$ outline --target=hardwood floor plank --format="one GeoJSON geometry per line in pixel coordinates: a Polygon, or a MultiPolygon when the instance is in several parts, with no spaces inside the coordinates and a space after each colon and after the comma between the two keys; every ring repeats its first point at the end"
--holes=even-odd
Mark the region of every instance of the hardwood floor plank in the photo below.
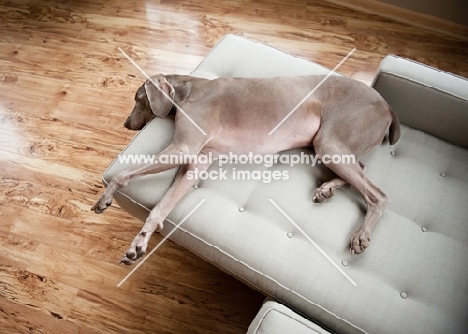
{"type": "MultiPolygon", "coordinates": [[[[227,298],[233,302],[243,296],[234,290],[236,283],[225,287],[234,289],[232,297],[224,297],[224,289],[217,284],[213,278],[206,275],[207,280],[200,282],[192,282],[196,272],[203,273],[213,271],[205,268],[192,269],[188,272],[182,268],[183,264],[167,267],[168,260],[167,253],[155,256],[155,260],[164,259],[157,264],[157,275],[153,276],[143,271],[135,273],[130,282],[119,289],[117,277],[123,278],[126,274],[128,267],[107,263],[100,260],[81,255],[68,251],[62,251],[60,245],[52,246],[41,244],[37,249],[34,258],[27,270],[36,271],[45,276],[73,286],[79,287],[82,292],[78,297],[83,299],[82,303],[89,304],[99,303],[105,310],[108,303],[121,305],[112,307],[111,314],[107,310],[101,314],[94,314],[98,322],[112,322],[121,313],[122,318],[131,315],[132,321],[136,321],[140,318],[133,312],[158,314],[158,317],[170,319],[163,323],[172,322],[172,314],[180,312],[185,314],[185,322],[189,316],[200,325],[206,320],[202,327],[208,332],[214,318],[219,317],[218,321],[223,322],[221,315],[223,311],[215,306],[227,298]],[[206,314],[203,308],[193,310],[190,305],[194,303],[209,310],[210,315],[206,314]],[[199,285],[206,285],[206,289],[198,289],[199,285]],[[223,295],[219,295],[216,291],[222,289],[223,295]],[[126,303],[129,299],[135,302],[131,304],[126,303]],[[183,290],[179,283],[183,282],[183,290]],[[176,273],[181,275],[174,275],[174,268],[176,273]]],[[[256,312],[255,306],[249,309],[245,307],[239,315],[231,317],[240,321],[247,315],[252,315],[256,312]]],[[[139,328],[141,319],[137,323],[130,323],[126,325],[135,328],[139,328]]],[[[75,310],[78,318],[81,310],[75,310]]],[[[119,327],[110,327],[120,331],[119,327]]],[[[180,247],[176,246],[179,251],[183,251],[180,247]]]]}
{"type": "Polygon", "coordinates": [[[25,270],[35,251],[39,243],[35,240],[16,235],[13,232],[13,224],[6,213],[2,212],[0,216],[0,247],[2,250],[0,257],[2,263],[7,266],[14,267],[21,270],[25,270]]]}
{"type": "MultiPolygon", "coordinates": [[[[1,171],[5,173],[0,180],[2,182],[1,195],[6,196],[11,195],[10,190],[16,187],[21,187],[25,189],[32,187],[34,182],[43,183],[53,197],[56,197],[59,193],[57,190],[58,184],[63,186],[62,181],[66,185],[61,190],[61,194],[65,194],[73,191],[80,187],[87,186],[86,195],[92,196],[103,189],[97,174],[87,173],[76,168],[59,165],[54,162],[49,162],[39,159],[24,157],[17,154],[13,154],[0,150],[0,154],[4,157],[5,161],[0,163],[4,169],[1,171]],[[6,175],[11,172],[10,176],[6,175]]],[[[8,198],[3,199],[8,200],[8,198]]]]}
{"type": "Polygon", "coordinates": [[[2,279],[0,287],[2,292],[2,299],[25,306],[37,309],[46,314],[49,314],[58,319],[66,319],[74,302],[78,289],[72,287],[26,270],[20,270],[14,267],[4,264],[0,264],[0,271],[2,274],[2,279]]]}
{"type": "Polygon", "coordinates": [[[60,319],[56,316],[52,316],[34,308],[9,302],[4,299],[0,298],[0,327],[3,334],[32,333],[69,334],[90,333],[88,334],[100,333],[94,329],[75,323],[68,320],[60,319]]]}
{"type": "Polygon", "coordinates": [[[159,333],[240,333],[246,324],[236,324],[234,319],[224,319],[219,317],[211,310],[203,311],[202,305],[199,312],[195,312],[195,309],[175,301],[168,301],[160,302],[156,299],[140,300],[132,297],[132,304],[128,303],[129,298],[116,294],[111,298],[98,294],[91,293],[81,289],[75,303],[76,307],[72,311],[70,317],[83,322],[93,323],[104,332],[126,332],[130,328],[134,332],[151,332],[155,331],[159,333]]]}
{"type": "Polygon", "coordinates": [[[108,121],[109,128],[111,123],[118,131],[106,129],[102,126],[83,125],[75,122],[87,123],[86,118],[77,113],[71,113],[64,112],[59,109],[51,109],[51,116],[40,116],[40,118],[18,112],[0,112],[0,150],[22,156],[15,158],[26,160],[28,158],[39,159],[44,163],[59,167],[63,165],[73,167],[79,166],[80,170],[93,172],[98,167],[105,169],[134,136],[136,132],[125,129],[122,124],[126,117],[116,116],[108,121]]]}

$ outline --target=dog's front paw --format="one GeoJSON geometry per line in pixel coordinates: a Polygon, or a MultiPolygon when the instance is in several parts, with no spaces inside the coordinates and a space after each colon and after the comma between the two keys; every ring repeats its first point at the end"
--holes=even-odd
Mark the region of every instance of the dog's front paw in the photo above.
{"type": "Polygon", "coordinates": [[[142,229],[134,239],[131,244],[127,251],[123,257],[120,262],[125,264],[130,265],[137,261],[141,259],[146,252],[149,240],[152,234],[157,230],[163,230],[163,224],[162,220],[157,220],[153,218],[150,214],[145,223],[142,229]]]}
{"type": "Polygon", "coordinates": [[[119,264],[123,263],[127,265],[130,265],[137,261],[141,259],[146,252],[148,241],[147,234],[144,232],[140,232],[134,239],[131,244],[131,245],[126,252],[122,258],[119,264]]]}
{"type": "Polygon", "coordinates": [[[101,197],[91,209],[91,211],[93,211],[98,214],[99,214],[105,211],[112,203],[112,198],[108,199],[105,198],[104,193],[101,197]]]}
{"type": "Polygon", "coordinates": [[[363,253],[370,243],[370,232],[359,230],[358,230],[353,233],[352,234],[350,238],[350,253],[353,254],[359,254],[363,253]]]}

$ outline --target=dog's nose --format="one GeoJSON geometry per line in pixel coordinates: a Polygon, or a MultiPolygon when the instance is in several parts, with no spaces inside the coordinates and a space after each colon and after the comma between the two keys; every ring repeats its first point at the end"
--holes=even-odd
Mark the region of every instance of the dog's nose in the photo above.
{"type": "Polygon", "coordinates": [[[127,118],[125,122],[124,123],[124,127],[128,129],[130,129],[130,118],[127,118]]]}

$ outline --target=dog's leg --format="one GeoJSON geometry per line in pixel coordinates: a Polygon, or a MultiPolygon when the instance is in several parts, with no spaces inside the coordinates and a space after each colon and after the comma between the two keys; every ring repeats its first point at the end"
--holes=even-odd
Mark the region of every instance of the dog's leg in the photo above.
{"type": "Polygon", "coordinates": [[[331,163],[326,166],[343,179],[342,180],[348,183],[358,191],[364,199],[367,206],[367,211],[363,223],[350,235],[350,252],[353,254],[360,254],[368,247],[370,242],[371,232],[387,206],[388,196],[384,193],[365,176],[362,169],[358,163],[352,164],[335,164],[331,163]]]}
{"type": "Polygon", "coordinates": [[[181,163],[166,163],[168,164],[159,163],[161,156],[165,155],[168,156],[179,156],[180,152],[189,155],[198,155],[199,150],[195,150],[191,152],[184,152],[179,146],[171,144],[171,145],[155,157],[154,163],[143,164],[135,165],[125,169],[114,176],[100,198],[91,209],[96,213],[101,213],[111,205],[114,193],[120,188],[126,186],[131,179],[145,175],[158,173],[181,165],[181,163]]]}
{"type": "Polygon", "coordinates": [[[173,209],[183,198],[197,181],[194,177],[188,178],[187,173],[196,169],[200,172],[207,170],[211,164],[195,164],[183,165],[179,170],[173,184],[161,200],[151,211],[143,227],[134,239],[120,262],[129,265],[140,259],[145,254],[148,243],[152,234],[157,230],[162,230],[164,220],[173,209]]]}
{"type": "MultiPolygon", "coordinates": [[[[348,183],[343,180],[343,179],[337,177],[320,185],[321,186],[316,189],[313,199],[313,201],[317,203],[321,203],[325,201],[327,199],[333,196],[335,190],[344,185],[348,183]]],[[[366,168],[364,164],[360,162],[359,163],[359,164],[363,172],[365,172],[366,168]]]]}
{"type": "MultiPolygon", "coordinates": [[[[326,164],[337,176],[357,190],[363,198],[367,206],[367,210],[364,220],[358,228],[351,233],[350,240],[350,253],[355,254],[360,254],[369,246],[372,230],[383,213],[388,203],[388,196],[384,193],[364,175],[364,166],[358,161],[361,157],[381,144],[392,122],[391,116],[388,110],[388,106],[379,101],[363,104],[359,102],[350,103],[350,105],[335,106],[330,112],[323,115],[320,129],[312,141],[316,154],[320,157],[331,156],[354,157],[340,163],[330,163],[326,164]]],[[[361,101],[361,96],[356,96],[349,101],[361,101]]]]}
{"type": "Polygon", "coordinates": [[[376,186],[366,177],[362,174],[362,179],[358,178],[348,181],[352,186],[356,188],[364,199],[367,205],[367,210],[364,221],[356,230],[351,233],[350,240],[350,254],[361,254],[369,245],[371,236],[371,232],[387,207],[389,197],[376,186]]]}
{"type": "MultiPolygon", "coordinates": [[[[370,244],[371,233],[377,222],[383,213],[388,203],[388,196],[384,193],[365,176],[365,166],[358,161],[361,155],[354,153],[355,161],[347,163],[335,163],[331,162],[325,165],[343,181],[337,181],[338,184],[342,184],[347,183],[357,190],[363,198],[367,206],[367,211],[364,220],[358,228],[351,233],[350,240],[350,247],[349,249],[351,254],[361,254],[370,244]]],[[[382,141],[379,137],[371,141],[367,148],[353,149],[348,146],[343,139],[325,132],[318,135],[314,141],[314,147],[318,156],[350,155],[351,152],[368,151],[377,146],[382,141]]]]}

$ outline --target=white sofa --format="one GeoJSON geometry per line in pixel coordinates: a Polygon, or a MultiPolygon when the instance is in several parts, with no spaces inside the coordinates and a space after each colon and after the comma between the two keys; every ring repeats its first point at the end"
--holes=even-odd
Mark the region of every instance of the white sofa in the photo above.
{"type": "MultiPolygon", "coordinates": [[[[390,204],[373,232],[371,246],[361,255],[350,255],[348,241],[351,231],[363,220],[366,205],[356,191],[346,186],[338,190],[329,201],[319,204],[312,203],[312,196],[318,184],[331,178],[330,172],[322,166],[278,164],[265,170],[280,170],[289,172],[289,179],[267,183],[253,180],[202,180],[167,218],[163,234],[169,233],[202,199],[207,199],[170,238],[226,272],[288,307],[268,302],[249,329],[251,333],[283,333],[280,323],[304,321],[303,332],[374,333],[467,333],[468,324],[468,80],[401,58],[389,56],[383,60],[372,84],[396,111],[402,124],[401,140],[396,144],[395,155],[391,155],[388,143],[384,143],[364,158],[369,178],[390,196],[390,204]],[[330,257],[327,258],[270,202],[270,198],[330,257]]],[[[193,76],[212,78],[224,76],[265,77],[328,73],[328,69],[306,60],[296,58],[274,48],[233,35],[226,35],[193,72],[193,76]]],[[[170,171],[133,180],[128,186],[119,190],[115,197],[120,206],[143,221],[170,185],[176,171],[170,171]]],[[[172,140],[173,118],[155,119],[136,135],[122,154],[157,154],[172,140]]],[[[113,175],[126,166],[116,159],[102,177],[106,186],[113,175]]],[[[223,167],[247,170],[259,169],[258,165],[231,165],[223,167]]],[[[312,153],[311,149],[284,152],[288,154],[302,151],[312,153]]]]}

